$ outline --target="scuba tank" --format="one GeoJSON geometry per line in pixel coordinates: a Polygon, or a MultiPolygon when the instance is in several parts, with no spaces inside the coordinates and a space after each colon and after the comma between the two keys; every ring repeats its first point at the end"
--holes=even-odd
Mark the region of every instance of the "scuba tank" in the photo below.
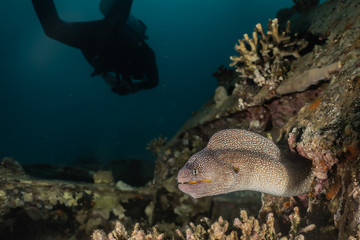
{"type": "Polygon", "coordinates": [[[140,20],[136,18],[131,14],[130,14],[126,21],[125,25],[121,30],[121,35],[125,38],[129,40],[128,42],[131,42],[135,44],[140,44],[142,43],[144,39],[148,39],[145,33],[146,29],[146,27],[144,23],[140,20]]]}

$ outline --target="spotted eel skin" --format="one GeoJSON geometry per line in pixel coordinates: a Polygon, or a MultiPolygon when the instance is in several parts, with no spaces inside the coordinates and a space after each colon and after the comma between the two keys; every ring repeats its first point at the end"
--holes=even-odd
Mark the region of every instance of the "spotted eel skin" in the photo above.
{"type": "Polygon", "coordinates": [[[278,196],[296,196],[307,192],[310,190],[313,179],[312,162],[294,154],[290,156],[281,153],[279,148],[270,140],[258,134],[244,130],[238,129],[228,129],[219,131],[213,135],[205,148],[192,156],[185,165],[179,172],[177,177],[179,189],[185,193],[195,198],[218,195],[236,191],[247,190],[257,191],[278,196]]]}

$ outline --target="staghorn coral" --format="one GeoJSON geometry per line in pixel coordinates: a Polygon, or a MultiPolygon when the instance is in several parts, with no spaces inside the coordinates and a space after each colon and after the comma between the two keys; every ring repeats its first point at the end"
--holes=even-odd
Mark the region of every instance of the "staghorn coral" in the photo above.
{"type": "Polygon", "coordinates": [[[107,235],[106,235],[104,231],[100,230],[95,230],[91,236],[93,240],[127,240],[125,239],[134,240],[161,240],[164,238],[164,234],[159,234],[156,228],[157,227],[153,227],[151,232],[145,233],[140,227],[139,223],[136,223],[133,230],[131,234],[129,235],[125,228],[121,223],[117,221],[115,225],[115,226],[114,230],[107,235]]]}
{"type": "Polygon", "coordinates": [[[160,136],[152,140],[147,144],[146,149],[151,151],[153,154],[157,155],[160,151],[162,147],[166,144],[168,138],[160,136]]]}
{"type": "Polygon", "coordinates": [[[268,232],[268,236],[275,232],[274,226],[273,223],[273,217],[272,215],[268,215],[268,219],[267,223],[260,226],[259,221],[253,217],[249,218],[246,211],[242,210],[240,212],[241,221],[239,218],[235,218],[234,221],[234,226],[241,230],[242,234],[243,235],[239,238],[242,239],[248,239],[249,237],[255,239],[257,238],[260,239],[264,238],[266,235],[266,231],[268,232]]]}
{"type": "MultiPolygon", "coordinates": [[[[284,236],[276,229],[274,215],[273,213],[269,213],[263,223],[261,225],[259,220],[253,217],[249,217],[245,210],[240,210],[240,218],[235,218],[231,227],[229,222],[220,216],[217,220],[212,223],[209,219],[205,217],[201,219],[197,225],[192,222],[184,229],[176,229],[172,232],[168,233],[167,239],[200,240],[204,239],[219,240],[246,240],[250,239],[255,240],[263,240],[265,239],[280,240],[304,239],[303,234],[311,231],[315,229],[315,225],[311,224],[301,228],[300,227],[304,222],[300,216],[299,209],[295,207],[289,217],[290,230],[288,236],[284,236]]],[[[165,234],[159,232],[157,227],[152,227],[147,233],[141,228],[139,223],[136,223],[133,228],[132,233],[129,235],[124,225],[117,221],[114,230],[107,234],[102,230],[96,230],[91,234],[92,240],[144,240],[158,240],[165,239],[165,234]]]]}
{"type": "Polygon", "coordinates": [[[267,35],[265,33],[261,24],[257,24],[255,30],[252,35],[252,39],[245,33],[244,38],[237,41],[240,43],[235,45],[235,50],[240,53],[240,56],[232,56],[229,58],[233,61],[229,66],[236,66],[236,71],[240,73],[241,77],[251,79],[259,86],[267,85],[270,90],[276,88],[281,81],[286,77],[286,73],[289,71],[291,63],[291,58],[300,58],[300,51],[307,46],[307,42],[303,39],[297,39],[296,36],[290,36],[290,22],[288,22],[285,32],[279,32],[279,28],[278,19],[269,20],[267,35]]]}

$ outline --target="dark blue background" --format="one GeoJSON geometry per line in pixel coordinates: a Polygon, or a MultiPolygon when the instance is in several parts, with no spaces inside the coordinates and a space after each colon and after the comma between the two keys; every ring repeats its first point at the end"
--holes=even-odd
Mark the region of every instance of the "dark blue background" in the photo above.
{"type": "MultiPolygon", "coordinates": [[[[35,14],[30,0],[0,1],[0,18],[1,24],[0,47],[1,58],[0,99],[0,157],[10,156],[23,163],[45,162],[50,163],[67,163],[82,157],[93,157],[103,161],[126,158],[141,158],[147,160],[154,160],[154,156],[145,149],[147,142],[161,134],[170,138],[199,107],[212,97],[216,86],[216,80],[212,75],[221,64],[229,65],[229,56],[235,54],[233,47],[238,38],[242,38],[244,33],[251,33],[258,22],[266,23],[269,18],[273,18],[278,10],[293,5],[291,0],[272,1],[262,0],[245,1],[235,0],[134,0],[132,13],[146,24],[148,28],[149,44],[155,51],[160,74],[160,83],[157,88],[126,96],[120,96],[112,93],[109,86],[99,77],[90,77],[93,68],[87,63],[79,50],[67,46],[46,37],[35,14]]],[[[98,8],[99,1],[81,0],[56,0],[55,4],[62,19],[69,21],[84,21],[102,18],[98,8]]]]}

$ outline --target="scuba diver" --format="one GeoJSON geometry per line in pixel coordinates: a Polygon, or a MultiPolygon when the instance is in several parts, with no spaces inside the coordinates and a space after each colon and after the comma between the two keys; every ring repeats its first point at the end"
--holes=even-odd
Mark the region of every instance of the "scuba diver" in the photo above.
{"type": "Polygon", "coordinates": [[[101,0],[100,5],[100,10],[104,17],[102,20],[98,20],[85,22],[66,22],[60,19],[53,0],[32,0],[32,3],[45,33],[49,37],[72,47],[80,49],[88,62],[93,66],[94,71],[90,76],[101,75],[106,82],[112,86],[112,90],[120,95],[124,95],[135,92],[142,89],[149,89],[158,85],[158,72],[154,53],[150,47],[144,42],[147,37],[145,34],[146,27],[142,21],[132,16],[130,12],[132,0],[101,0]]]}

